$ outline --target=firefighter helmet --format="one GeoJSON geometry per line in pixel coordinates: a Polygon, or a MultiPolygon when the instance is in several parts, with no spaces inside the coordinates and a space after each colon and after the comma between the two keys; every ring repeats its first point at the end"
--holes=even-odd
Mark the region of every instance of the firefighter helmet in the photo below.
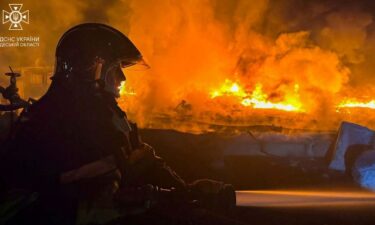
{"type": "Polygon", "coordinates": [[[141,53],[136,47],[124,34],[110,26],[104,24],[94,23],[85,23],[73,27],[63,34],[63,35],[59,41],[56,50],[56,63],[54,79],[63,80],[70,78],[77,78],[84,81],[91,80],[100,79],[105,82],[110,79],[106,76],[116,70],[137,64],[148,65],[144,63],[141,53]],[[95,78],[91,72],[94,64],[100,59],[103,63],[99,76],[95,78]]]}

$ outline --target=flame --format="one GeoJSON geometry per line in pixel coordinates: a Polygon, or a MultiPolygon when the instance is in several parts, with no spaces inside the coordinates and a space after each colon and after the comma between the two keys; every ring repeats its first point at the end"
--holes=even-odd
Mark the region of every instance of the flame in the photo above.
{"type": "Polygon", "coordinates": [[[239,84],[226,79],[223,85],[219,89],[211,91],[210,95],[212,99],[222,96],[231,96],[236,97],[240,100],[239,103],[246,107],[251,107],[255,109],[274,109],[288,111],[300,112],[304,112],[302,105],[300,101],[298,93],[299,89],[299,85],[297,84],[294,85],[294,89],[295,95],[288,98],[286,96],[283,102],[271,102],[268,95],[263,92],[262,84],[258,83],[255,85],[255,89],[250,93],[247,93],[243,87],[239,84]]]}
{"type": "Polygon", "coordinates": [[[211,91],[210,95],[212,99],[213,99],[220,96],[227,96],[246,97],[247,95],[247,94],[244,90],[238,83],[230,81],[229,79],[226,79],[224,83],[219,89],[211,91]]]}
{"type": "Polygon", "coordinates": [[[339,108],[364,108],[375,109],[375,100],[373,100],[366,102],[361,102],[356,100],[348,99],[343,101],[336,107],[339,108]]]}
{"type": "MultiPolygon", "coordinates": [[[[224,3],[216,4],[216,1],[189,1],[173,4],[166,0],[161,0],[157,10],[145,0],[131,1],[132,12],[130,26],[122,23],[119,27],[128,32],[129,36],[153,67],[141,76],[130,78],[123,96],[126,100],[122,105],[130,118],[145,127],[189,130],[191,123],[206,131],[206,124],[235,125],[270,125],[301,129],[335,129],[342,119],[372,126],[374,114],[365,110],[368,115],[354,116],[357,112],[351,114],[334,112],[344,96],[358,97],[356,88],[350,84],[361,84],[357,77],[365,77],[365,72],[353,67],[363,60],[368,56],[367,51],[357,46],[364,46],[361,40],[365,40],[369,18],[340,12],[324,13],[319,17],[324,23],[318,23],[313,26],[294,26],[290,28],[271,22],[267,29],[258,29],[267,21],[280,21],[267,11],[275,4],[268,5],[268,1],[263,1],[255,6],[247,1],[230,1],[230,7],[224,3]],[[129,89],[129,85],[137,91],[137,96],[131,97],[125,94],[129,89]],[[348,27],[351,32],[342,32],[344,27],[348,27]],[[153,26],[146,26],[152,22],[153,26]]],[[[115,21],[123,21],[123,14],[110,13],[119,16],[115,21]]],[[[307,18],[305,24],[311,24],[311,19],[307,18]]],[[[365,94],[371,96],[372,90],[365,94]]]]}
{"type": "Polygon", "coordinates": [[[126,82],[127,81],[123,81],[119,84],[121,85],[118,87],[120,95],[121,96],[136,96],[136,91],[135,93],[134,89],[126,88],[129,86],[125,86],[126,82]]]}

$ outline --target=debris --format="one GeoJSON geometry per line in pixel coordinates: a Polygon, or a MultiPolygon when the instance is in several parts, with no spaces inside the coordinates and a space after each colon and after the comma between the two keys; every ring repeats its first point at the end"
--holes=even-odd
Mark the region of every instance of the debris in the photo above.
{"type": "MultiPolygon", "coordinates": [[[[345,156],[348,150],[351,146],[358,145],[370,145],[374,143],[375,132],[365,127],[355,124],[347,122],[342,122],[342,123],[339,129],[338,136],[334,145],[332,156],[329,166],[330,169],[336,170],[344,172],[346,169],[345,160],[345,156]]],[[[374,159],[374,165],[375,163],[375,157],[374,159]]]]}
{"type": "Polygon", "coordinates": [[[358,157],[355,162],[351,171],[353,178],[361,187],[369,189],[373,191],[375,191],[375,150],[371,149],[363,152],[358,157]]]}

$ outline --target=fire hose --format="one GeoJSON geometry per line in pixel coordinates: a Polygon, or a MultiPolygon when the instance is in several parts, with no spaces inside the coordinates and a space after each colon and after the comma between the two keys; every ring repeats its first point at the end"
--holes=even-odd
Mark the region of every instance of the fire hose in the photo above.
{"type": "Polygon", "coordinates": [[[216,211],[228,212],[236,207],[313,207],[336,206],[352,206],[356,205],[369,206],[375,206],[375,193],[363,190],[361,191],[338,191],[316,190],[243,190],[235,191],[232,185],[228,184],[221,184],[220,189],[216,192],[212,193],[204,192],[190,191],[187,194],[174,189],[167,189],[149,185],[132,189],[124,189],[118,193],[117,198],[120,202],[131,205],[138,204],[144,204],[148,207],[161,203],[174,204],[178,205],[182,202],[188,202],[200,207],[207,208],[216,211]]]}
{"type": "MultiPolygon", "coordinates": [[[[217,211],[229,211],[235,208],[236,204],[236,194],[232,185],[218,182],[218,189],[215,191],[199,191],[192,188],[187,191],[183,191],[172,188],[162,188],[157,186],[149,185],[131,188],[130,187],[119,190],[114,199],[122,206],[127,206],[132,207],[136,205],[145,207],[146,208],[151,208],[157,204],[163,204],[175,205],[188,204],[217,211]]],[[[199,180],[205,182],[208,180],[199,180]]]]}
{"type": "Polygon", "coordinates": [[[219,187],[216,191],[210,192],[202,190],[194,190],[194,187],[187,190],[179,190],[172,188],[162,188],[151,185],[147,185],[135,188],[125,188],[120,190],[115,196],[115,200],[121,208],[128,212],[135,208],[142,208],[145,210],[137,211],[133,214],[128,214],[122,220],[120,219],[110,224],[121,224],[122,221],[138,224],[147,224],[151,221],[157,221],[161,218],[162,224],[190,224],[198,225],[203,224],[232,225],[243,224],[231,217],[236,205],[236,195],[232,185],[204,179],[198,181],[202,183],[213,182],[219,187]],[[139,222],[144,221],[145,223],[139,222]]]}

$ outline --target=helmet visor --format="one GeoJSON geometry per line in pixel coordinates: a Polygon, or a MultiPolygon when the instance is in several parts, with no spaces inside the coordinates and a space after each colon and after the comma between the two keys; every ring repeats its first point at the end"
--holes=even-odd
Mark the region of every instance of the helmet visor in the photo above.
{"type": "Polygon", "coordinates": [[[149,69],[150,67],[144,59],[142,56],[141,58],[134,60],[136,59],[121,59],[120,62],[121,68],[127,68],[127,70],[136,71],[141,71],[149,69]]]}

